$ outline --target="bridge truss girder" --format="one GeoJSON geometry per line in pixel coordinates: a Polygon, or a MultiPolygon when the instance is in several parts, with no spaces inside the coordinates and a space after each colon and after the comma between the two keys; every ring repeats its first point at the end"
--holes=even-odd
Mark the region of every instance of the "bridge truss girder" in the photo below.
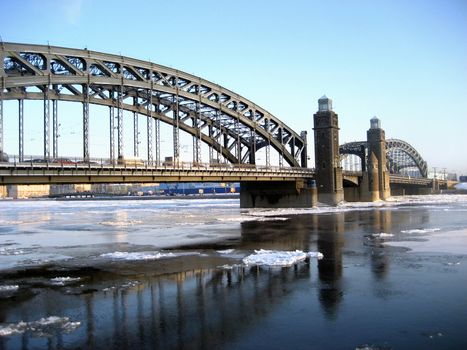
{"type": "MultiPolygon", "coordinates": [[[[0,53],[0,77],[2,93],[2,99],[40,99],[72,101],[84,103],[85,112],[84,116],[88,118],[87,104],[105,105],[150,116],[174,127],[174,133],[180,129],[192,135],[196,140],[204,142],[232,163],[255,163],[255,153],[263,147],[273,147],[290,166],[306,166],[306,141],[276,117],[250,101],[220,86],[192,75],[170,68],[147,62],[120,56],[84,50],[35,45],[3,43],[0,53]],[[38,88],[42,94],[36,93],[38,88]]],[[[89,154],[86,148],[85,155],[89,154]]]]}

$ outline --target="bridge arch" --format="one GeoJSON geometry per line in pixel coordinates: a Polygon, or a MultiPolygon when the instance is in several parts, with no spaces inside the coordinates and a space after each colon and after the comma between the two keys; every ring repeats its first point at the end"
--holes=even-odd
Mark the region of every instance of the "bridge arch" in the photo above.
{"type": "Polygon", "coordinates": [[[411,170],[416,172],[413,176],[426,178],[428,174],[428,169],[426,161],[421,156],[417,150],[408,143],[402,140],[396,139],[386,139],[387,147],[388,168],[391,173],[398,174],[405,173],[409,175],[408,171],[411,170]]]}
{"type": "MultiPolygon", "coordinates": [[[[306,166],[306,139],[295,132],[279,119],[247,99],[223,87],[188,73],[149,62],[121,56],[87,50],[38,45],[3,43],[0,47],[0,100],[58,100],[80,102],[84,105],[95,104],[136,112],[161,121],[186,132],[216,150],[231,163],[255,163],[255,153],[263,147],[272,147],[289,166],[306,166]]],[[[86,157],[86,127],[84,127],[84,153],[86,157]]],[[[83,125],[87,124],[86,117],[83,112],[83,125]]]]}
{"type": "MultiPolygon", "coordinates": [[[[391,174],[397,174],[410,175],[414,177],[427,177],[428,169],[426,162],[415,148],[405,141],[397,139],[386,139],[387,152],[386,150],[387,164],[388,168],[391,174]]],[[[353,155],[357,156],[361,159],[362,171],[365,171],[367,162],[368,150],[368,146],[367,141],[358,141],[354,142],[350,142],[339,146],[339,151],[341,155],[341,159],[348,155],[353,155]]]]}

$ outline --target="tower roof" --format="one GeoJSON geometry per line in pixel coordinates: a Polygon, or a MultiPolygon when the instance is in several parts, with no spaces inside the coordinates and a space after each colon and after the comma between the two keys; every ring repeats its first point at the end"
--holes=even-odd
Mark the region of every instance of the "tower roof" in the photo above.
{"type": "Polygon", "coordinates": [[[370,128],[373,129],[381,129],[381,123],[380,119],[375,116],[374,117],[370,119],[370,128]]]}
{"type": "Polygon", "coordinates": [[[324,95],[318,100],[319,110],[320,111],[332,111],[332,100],[325,95],[324,95]]]}

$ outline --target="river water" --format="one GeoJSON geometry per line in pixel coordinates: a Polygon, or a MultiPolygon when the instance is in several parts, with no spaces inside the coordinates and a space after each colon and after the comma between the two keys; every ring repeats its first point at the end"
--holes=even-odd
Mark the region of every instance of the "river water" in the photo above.
{"type": "Polygon", "coordinates": [[[467,343],[467,196],[445,196],[395,197],[386,202],[349,204],[311,209],[241,210],[238,199],[99,200],[77,201],[0,201],[0,349],[384,349],[466,349],[467,343]]]}

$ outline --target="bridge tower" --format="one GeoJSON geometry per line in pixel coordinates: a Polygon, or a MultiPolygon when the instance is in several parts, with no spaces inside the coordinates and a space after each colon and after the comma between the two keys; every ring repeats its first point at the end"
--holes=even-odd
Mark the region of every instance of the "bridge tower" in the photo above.
{"type": "Polygon", "coordinates": [[[318,201],[324,203],[334,205],[344,200],[342,169],[340,164],[339,145],[339,137],[338,116],[332,109],[332,100],[323,95],[318,101],[318,111],[314,115],[314,128],[315,154],[315,163],[316,179],[318,190],[318,201]]]}
{"type": "Polygon", "coordinates": [[[376,198],[371,198],[371,200],[375,200],[379,199],[384,200],[390,196],[389,173],[387,168],[385,131],[381,127],[381,122],[377,117],[373,117],[370,121],[370,128],[367,132],[368,154],[369,165],[368,170],[369,186],[370,196],[376,198]]]}

